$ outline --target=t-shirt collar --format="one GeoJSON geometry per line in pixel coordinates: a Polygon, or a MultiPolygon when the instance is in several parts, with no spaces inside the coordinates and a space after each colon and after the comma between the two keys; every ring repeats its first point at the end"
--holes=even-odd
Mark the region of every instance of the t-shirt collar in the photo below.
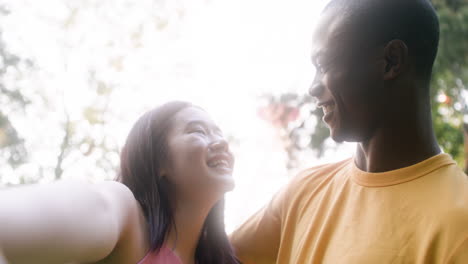
{"type": "Polygon", "coordinates": [[[381,187],[399,184],[413,180],[423,176],[441,167],[456,163],[449,154],[442,153],[410,166],[390,171],[375,173],[367,172],[363,171],[357,167],[353,158],[350,163],[351,177],[357,184],[367,187],[381,187]]]}

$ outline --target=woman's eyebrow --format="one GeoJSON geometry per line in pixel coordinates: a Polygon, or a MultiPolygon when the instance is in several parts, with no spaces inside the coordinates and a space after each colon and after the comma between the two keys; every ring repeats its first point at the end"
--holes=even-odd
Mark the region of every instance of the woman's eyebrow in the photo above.
{"type": "Polygon", "coordinates": [[[213,126],[212,130],[217,133],[221,135],[223,135],[223,133],[221,129],[217,126],[213,126]]]}
{"type": "Polygon", "coordinates": [[[186,127],[190,127],[199,125],[205,127],[206,127],[206,126],[205,122],[200,121],[196,120],[192,120],[194,121],[189,121],[186,125],[186,127]]]}

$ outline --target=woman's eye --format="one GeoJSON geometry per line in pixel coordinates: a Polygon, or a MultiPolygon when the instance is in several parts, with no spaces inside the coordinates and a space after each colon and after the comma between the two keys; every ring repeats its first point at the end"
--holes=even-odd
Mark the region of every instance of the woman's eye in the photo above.
{"type": "Polygon", "coordinates": [[[195,133],[201,134],[205,135],[206,134],[205,130],[201,129],[194,129],[190,132],[195,133]]]}

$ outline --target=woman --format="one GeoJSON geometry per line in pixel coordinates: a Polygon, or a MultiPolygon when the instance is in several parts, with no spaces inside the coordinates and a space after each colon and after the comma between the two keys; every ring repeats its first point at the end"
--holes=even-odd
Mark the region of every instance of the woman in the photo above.
{"type": "Polygon", "coordinates": [[[224,193],[234,187],[232,176],[233,157],[220,130],[203,110],[186,102],[170,102],[143,115],[132,128],[121,154],[120,182],[107,182],[96,185],[60,183],[43,186],[24,187],[0,192],[0,206],[0,247],[10,264],[23,263],[59,263],[74,262],[127,264],[131,263],[148,264],[160,263],[169,264],[224,264],[237,263],[225,232],[223,219],[224,193]]]}

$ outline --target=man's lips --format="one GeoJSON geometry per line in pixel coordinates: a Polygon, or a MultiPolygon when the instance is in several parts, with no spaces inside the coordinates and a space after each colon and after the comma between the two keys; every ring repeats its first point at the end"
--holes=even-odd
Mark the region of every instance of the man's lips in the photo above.
{"type": "Polygon", "coordinates": [[[322,118],[324,122],[328,123],[331,121],[336,104],[335,104],[334,100],[329,100],[325,101],[320,101],[317,105],[317,107],[322,108],[324,114],[323,118],[322,118]]]}
{"type": "Polygon", "coordinates": [[[326,116],[329,113],[333,112],[333,111],[335,107],[335,102],[333,100],[330,100],[326,101],[318,102],[317,107],[322,108],[323,111],[326,116]]]}

